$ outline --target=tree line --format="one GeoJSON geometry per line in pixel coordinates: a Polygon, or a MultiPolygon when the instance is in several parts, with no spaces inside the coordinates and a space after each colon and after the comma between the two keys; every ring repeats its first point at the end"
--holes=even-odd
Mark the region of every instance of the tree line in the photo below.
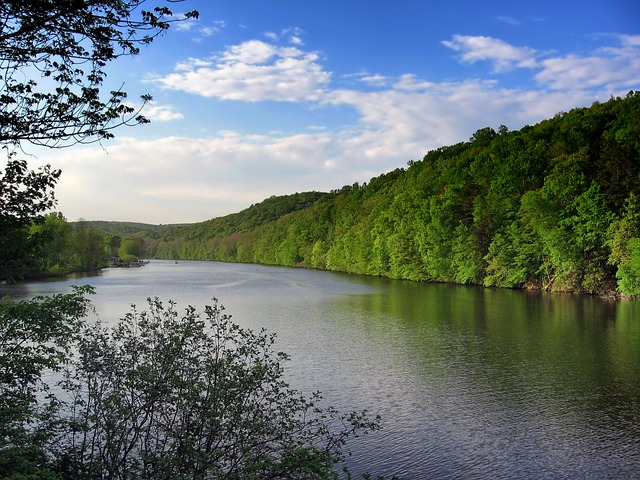
{"type": "Polygon", "coordinates": [[[6,246],[0,255],[0,281],[11,282],[27,279],[36,279],[63,275],[76,272],[94,271],[112,265],[125,265],[144,257],[149,248],[153,248],[153,242],[140,235],[119,235],[105,232],[95,226],[93,222],[83,221],[69,222],[61,212],[50,212],[19,226],[14,225],[4,238],[6,246]]]}
{"type": "MultiPolygon", "coordinates": [[[[629,92],[628,96],[561,113],[538,124],[510,132],[506,126],[480,129],[467,141],[428,152],[422,160],[371,179],[368,183],[349,185],[325,194],[309,193],[314,200],[308,205],[294,202],[290,196],[278,200],[295,205],[246,222],[256,211],[256,206],[234,215],[193,225],[139,233],[154,245],[150,257],[243,262],[307,267],[402,279],[595,294],[640,296],[640,92],[629,92]]],[[[268,210],[269,201],[260,207],[268,210]]]]}

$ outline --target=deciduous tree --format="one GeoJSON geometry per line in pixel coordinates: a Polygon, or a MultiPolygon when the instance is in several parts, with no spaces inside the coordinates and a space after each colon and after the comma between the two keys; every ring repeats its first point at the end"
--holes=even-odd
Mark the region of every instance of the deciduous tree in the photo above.
{"type": "MultiPolygon", "coordinates": [[[[128,104],[126,92],[120,87],[104,93],[102,87],[106,77],[105,67],[111,61],[126,55],[137,55],[143,45],[151,43],[156,36],[168,29],[171,23],[178,20],[167,6],[155,6],[148,10],[143,9],[146,0],[4,0],[0,5],[0,143],[19,145],[24,142],[51,147],[61,147],[113,137],[112,130],[120,125],[142,123],[147,121],[136,108],[128,104]]],[[[197,12],[189,12],[183,18],[197,17],[197,12]]],[[[143,101],[151,100],[149,96],[144,96],[143,101]]]]}
{"type": "Polygon", "coordinates": [[[11,478],[54,478],[46,464],[46,447],[49,443],[57,426],[56,413],[60,403],[51,393],[49,386],[43,379],[43,372],[59,370],[63,362],[68,356],[76,334],[81,330],[89,305],[86,294],[91,293],[90,287],[82,287],[69,294],[40,297],[25,301],[13,302],[8,299],[0,299],[0,476],[7,475],[11,478]]]}
{"type": "Polygon", "coordinates": [[[319,394],[307,397],[290,387],[283,379],[286,354],[273,350],[275,336],[244,329],[232,321],[215,299],[202,316],[190,305],[181,316],[171,301],[166,307],[158,298],[148,300],[148,309],[140,312],[135,309],[112,329],[97,324],[89,328],[79,340],[77,356],[71,365],[64,387],[72,394],[68,420],[69,430],[56,441],[57,449],[51,451],[66,478],[241,479],[338,479],[334,466],[344,458],[345,442],[349,437],[377,428],[377,421],[369,419],[365,413],[340,414],[332,408],[321,408],[319,394]]]}
{"type": "Polygon", "coordinates": [[[29,171],[25,160],[10,160],[0,175],[0,281],[11,281],[20,278],[35,265],[42,242],[40,235],[30,233],[30,225],[42,222],[45,214],[55,203],[53,189],[60,175],[60,170],[53,170],[48,166],[44,167],[37,171],[29,171]]]}

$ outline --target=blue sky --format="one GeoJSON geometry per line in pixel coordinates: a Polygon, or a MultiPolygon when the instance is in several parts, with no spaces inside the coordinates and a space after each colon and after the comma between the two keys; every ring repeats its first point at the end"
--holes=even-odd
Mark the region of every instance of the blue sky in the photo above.
{"type": "Polygon", "coordinates": [[[133,102],[144,92],[155,98],[145,111],[152,124],[118,130],[114,141],[57,151],[37,151],[33,164],[50,163],[64,172],[56,191],[59,209],[68,219],[119,220],[159,223],[193,222],[237,212],[270,196],[312,190],[326,191],[369,179],[423,157],[431,149],[467,140],[477,129],[505,125],[514,130],[568,110],[640,89],[640,4],[637,0],[567,1],[511,1],[326,0],[190,0],[173,5],[174,13],[198,8],[201,18],[177,25],[134,58],[120,59],[109,66],[109,87],[123,84],[133,102]]]}

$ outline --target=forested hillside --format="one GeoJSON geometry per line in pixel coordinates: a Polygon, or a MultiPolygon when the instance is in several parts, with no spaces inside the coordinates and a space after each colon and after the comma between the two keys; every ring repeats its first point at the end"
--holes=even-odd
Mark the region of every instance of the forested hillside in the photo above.
{"type": "MultiPolygon", "coordinates": [[[[157,256],[302,266],[414,280],[463,283],[605,294],[618,290],[629,295],[640,295],[640,92],[582,109],[577,109],[511,133],[504,127],[479,129],[469,141],[428,152],[422,161],[410,162],[407,169],[399,169],[372,179],[368,184],[348,186],[316,199],[311,205],[283,216],[276,214],[272,222],[262,223],[249,220],[251,208],[240,214],[158,234],[157,256]]],[[[269,211],[262,211],[262,218],[268,218],[269,211]]]]}
{"type": "Polygon", "coordinates": [[[431,151],[420,161],[410,161],[408,167],[383,174],[362,185],[347,186],[327,194],[307,194],[296,209],[280,210],[278,197],[237,214],[182,228],[174,228],[148,234],[155,243],[154,256],[300,266],[420,281],[431,281],[604,294],[640,295],[640,92],[631,92],[625,97],[560,114],[536,125],[509,132],[505,126],[479,129],[469,141],[431,151]]]}
{"type": "MultiPolygon", "coordinates": [[[[69,222],[62,213],[52,212],[14,231],[15,250],[26,252],[19,256],[11,251],[0,259],[0,282],[6,281],[11,282],[26,278],[36,278],[59,275],[80,271],[91,271],[110,265],[125,266],[142,258],[156,257],[163,258],[192,258],[199,250],[196,246],[212,236],[229,236],[249,232],[264,224],[272,223],[284,215],[306,208],[327,194],[318,192],[307,192],[269,198],[238,213],[195,224],[156,225],[128,222],[86,221],[69,222]],[[17,257],[19,261],[5,262],[6,258],[17,257]],[[38,249],[31,246],[38,240],[38,249]],[[18,234],[22,236],[22,241],[16,241],[18,234]]],[[[0,181],[12,186],[0,176],[0,181]]]]}
{"type": "Polygon", "coordinates": [[[81,223],[88,227],[93,228],[99,232],[105,234],[123,236],[147,230],[151,231],[164,229],[168,227],[168,225],[158,225],[134,222],[107,221],[80,220],[77,222],[71,222],[71,226],[81,223]]]}
{"type": "MultiPolygon", "coordinates": [[[[273,196],[238,213],[232,214],[187,226],[176,226],[170,225],[160,230],[147,230],[142,232],[143,248],[148,257],[186,259],[221,259],[219,254],[209,255],[206,246],[211,238],[229,239],[232,244],[236,239],[243,237],[264,225],[271,224],[291,213],[306,209],[327,194],[320,192],[305,192],[282,196],[273,196]]],[[[224,256],[231,261],[239,261],[228,254],[224,256]]]]}

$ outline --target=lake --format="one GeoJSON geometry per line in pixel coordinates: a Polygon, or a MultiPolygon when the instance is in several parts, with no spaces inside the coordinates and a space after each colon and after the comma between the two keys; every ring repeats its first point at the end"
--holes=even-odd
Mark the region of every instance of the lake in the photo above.
{"type": "Polygon", "coordinates": [[[153,262],[141,268],[103,270],[96,275],[76,276],[59,280],[0,286],[0,294],[24,299],[37,294],[68,293],[71,285],[93,284],[98,293],[91,298],[102,321],[112,323],[129,311],[131,303],[144,308],[147,296],[176,301],[181,309],[190,303],[200,309],[215,296],[240,326],[277,332],[276,348],[291,354],[286,376],[292,387],[307,392],[321,390],[329,403],[344,411],[367,409],[382,416],[382,430],[354,441],[349,465],[354,472],[369,471],[378,475],[398,474],[408,479],[569,479],[640,478],[640,301],[615,301],[590,297],[399,281],[301,269],[212,262],[153,262]]]}

